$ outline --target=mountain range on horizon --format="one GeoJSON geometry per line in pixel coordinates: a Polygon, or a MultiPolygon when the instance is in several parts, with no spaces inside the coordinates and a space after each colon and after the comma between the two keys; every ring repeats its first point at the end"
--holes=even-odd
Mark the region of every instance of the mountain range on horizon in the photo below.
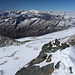
{"type": "Polygon", "coordinates": [[[73,12],[69,12],[69,11],[67,12],[63,11],[65,12],[55,11],[44,11],[32,10],[26,11],[19,10],[15,11],[6,11],[0,12],[0,35],[1,35],[14,38],[19,38],[31,36],[38,36],[46,34],[57,31],[69,28],[70,27],[74,27],[75,25],[75,15],[74,17],[75,13],[73,12]]]}

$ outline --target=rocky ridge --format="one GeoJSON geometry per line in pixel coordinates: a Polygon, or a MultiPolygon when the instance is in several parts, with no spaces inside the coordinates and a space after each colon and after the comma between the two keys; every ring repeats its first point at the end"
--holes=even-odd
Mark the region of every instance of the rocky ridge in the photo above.
{"type": "Polygon", "coordinates": [[[34,59],[27,64],[24,66],[26,67],[24,67],[15,74],[16,75],[51,75],[54,71],[55,69],[59,69],[60,65],[61,60],[60,62],[59,60],[56,64],[51,62],[53,59],[52,58],[52,54],[48,55],[46,54],[49,53],[53,53],[57,51],[57,50],[61,50],[60,51],[65,49],[65,48],[69,47],[69,44],[65,43],[61,43],[57,40],[59,39],[55,39],[55,42],[50,42],[44,45],[43,46],[41,51],[38,57],[34,59]],[[36,66],[36,64],[38,64],[44,61],[45,61],[46,63],[50,63],[49,64],[40,68],[40,66],[36,66]],[[54,66],[54,64],[55,64],[55,65],[54,66]]]}
{"type": "Polygon", "coordinates": [[[0,13],[0,35],[1,35],[13,38],[18,38],[32,36],[39,36],[53,32],[60,30],[66,29],[70,27],[74,27],[75,25],[75,18],[70,17],[66,19],[64,14],[66,13],[62,14],[64,15],[58,14],[60,13],[55,13],[51,11],[38,11],[32,10],[30,11],[5,11],[0,13]]]}

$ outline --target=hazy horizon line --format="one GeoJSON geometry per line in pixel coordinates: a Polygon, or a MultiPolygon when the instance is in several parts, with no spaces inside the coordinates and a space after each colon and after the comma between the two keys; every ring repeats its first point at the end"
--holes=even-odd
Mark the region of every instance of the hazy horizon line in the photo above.
{"type": "Polygon", "coordinates": [[[25,9],[27,10],[23,9],[13,9],[9,10],[11,9],[8,9],[4,10],[0,10],[1,11],[28,11],[32,10],[43,11],[75,11],[75,10],[44,10],[32,9],[25,9]]]}

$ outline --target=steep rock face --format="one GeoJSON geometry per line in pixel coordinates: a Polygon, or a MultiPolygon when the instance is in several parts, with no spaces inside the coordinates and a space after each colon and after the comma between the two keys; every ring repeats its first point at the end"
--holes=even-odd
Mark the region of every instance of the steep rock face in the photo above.
{"type": "Polygon", "coordinates": [[[18,38],[30,36],[38,36],[50,33],[56,31],[64,29],[75,26],[75,19],[73,18],[71,18],[65,19],[63,15],[62,17],[61,15],[49,12],[41,11],[36,12],[38,11],[24,11],[26,12],[22,11],[14,11],[12,12],[10,12],[10,14],[2,15],[4,16],[2,17],[1,15],[0,20],[0,35],[2,35],[14,38],[18,38]],[[13,13],[13,15],[11,15],[11,13],[13,13]]]}

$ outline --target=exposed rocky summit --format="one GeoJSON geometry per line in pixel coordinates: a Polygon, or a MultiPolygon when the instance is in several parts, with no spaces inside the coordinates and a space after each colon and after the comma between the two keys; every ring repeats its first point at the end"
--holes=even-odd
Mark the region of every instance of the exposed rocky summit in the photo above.
{"type": "Polygon", "coordinates": [[[30,36],[38,36],[46,34],[60,30],[75,26],[75,20],[74,18],[70,18],[66,19],[65,20],[64,15],[58,14],[48,11],[37,11],[33,10],[31,11],[8,11],[0,12],[0,35],[6,36],[14,38],[18,38],[30,36]]]}
{"type": "Polygon", "coordinates": [[[66,43],[63,43],[61,44],[58,39],[54,39],[56,40],[54,42],[50,42],[44,45],[43,45],[42,49],[40,53],[36,58],[32,60],[21,69],[14,75],[51,75],[54,71],[55,69],[59,69],[60,65],[61,60],[60,62],[59,60],[56,64],[51,62],[53,59],[52,58],[52,54],[51,53],[57,52],[56,51],[60,50],[60,51],[65,49],[66,48],[70,46],[66,43]],[[38,64],[42,63],[43,62],[49,63],[49,64],[42,67],[35,65],[38,64]],[[49,53],[51,54],[49,55],[46,54],[49,53]],[[54,64],[55,64],[55,65],[54,66],[54,64]]]}

